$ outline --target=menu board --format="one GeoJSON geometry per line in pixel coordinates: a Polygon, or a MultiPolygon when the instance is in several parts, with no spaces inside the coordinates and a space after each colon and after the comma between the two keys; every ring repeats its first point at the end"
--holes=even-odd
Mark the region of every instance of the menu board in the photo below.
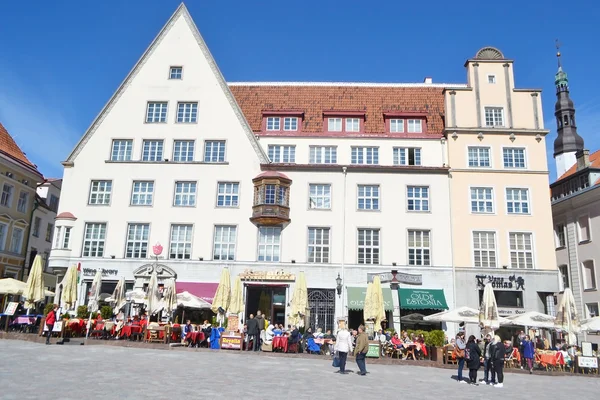
{"type": "Polygon", "coordinates": [[[221,348],[224,349],[228,349],[241,350],[242,348],[243,339],[242,336],[224,335],[222,336],[221,337],[221,348]]]}
{"type": "Polygon", "coordinates": [[[7,315],[12,316],[14,315],[17,309],[19,303],[15,302],[9,302],[4,313],[7,315]]]}
{"type": "Polygon", "coordinates": [[[375,343],[369,343],[368,351],[366,355],[366,357],[375,358],[379,358],[380,356],[380,346],[379,342],[375,343]]]}

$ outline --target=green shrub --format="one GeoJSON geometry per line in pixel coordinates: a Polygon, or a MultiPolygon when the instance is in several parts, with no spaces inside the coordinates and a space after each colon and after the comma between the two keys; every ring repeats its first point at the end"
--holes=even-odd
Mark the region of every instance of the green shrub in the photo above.
{"type": "Polygon", "coordinates": [[[425,341],[427,345],[432,346],[441,347],[444,345],[445,337],[445,332],[442,330],[433,330],[429,332],[428,333],[426,337],[425,335],[425,341]]]}
{"type": "Polygon", "coordinates": [[[65,312],[65,313],[61,315],[61,319],[65,319],[67,320],[71,318],[70,314],[67,312],[65,312]]]}
{"type": "Polygon", "coordinates": [[[45,316],[52,310],[54,305],[51,303],[49,303],[45,305],[44,310],[44,314],[45,316]]]}
{"type": "Polygon", "coordinates": [[[86,319],[89,317],[89,313],[88,308],[86,305],[82,305],[77,307],[76,316],[81,319],[86,319]]]}
{"type": "Polygon", "coordinates": [[[111,306],[102,306],[102,308],[100,310],[101,315],[103,319],[111,319],[113,315],[113,310],[111,306]]]}

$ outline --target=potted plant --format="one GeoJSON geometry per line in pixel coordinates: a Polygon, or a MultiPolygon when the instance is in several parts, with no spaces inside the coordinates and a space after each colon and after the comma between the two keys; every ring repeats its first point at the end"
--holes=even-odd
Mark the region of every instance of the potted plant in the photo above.
{"type": "Polygon", "coordinates": [[[445,334],[443,330],[433,330],[428,332],[425,338],[426,345],[430,347],[430,359],[435,362],[439,363],[443,363],[444,344],[445,334]]]}
{"type": "Polygon", "coordinates": [[[102,306],[101,310],[100,308],[100,313],[102,317],[102,319],[107,320],[111,319],[113,314],[113,310],[111,306],[102,306]]]}
{"type": "Polygon", "coordinates": [[[88,308],[86,305],[82,305],[77,307],[76,316],[81,319],[86,319],[89,317],[89,313],[88,308]]]}

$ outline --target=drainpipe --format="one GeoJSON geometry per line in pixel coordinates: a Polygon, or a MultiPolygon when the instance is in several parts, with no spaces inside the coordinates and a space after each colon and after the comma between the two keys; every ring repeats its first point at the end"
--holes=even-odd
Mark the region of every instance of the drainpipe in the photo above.
{"type": "Polygon", "coordinates": [[[347,319],[345,304],[345,296],[344,289],[346,285],[345,276],[345,255],[346,233],[346,211],[347,203],[346,205],[347,181],[347,167],[343,166],[342,171],[344,176],[343,195],[343,212],[342,235],[342,260],[341,269],[342,289],[341,293],[342,301],[341,300],[342,308],[342,317],[345,317],[347,319]]]}
{"type": "Polygon", "coordinates": [[[29,229],[26,241],[25,250],[26,248],[25,259],[21,267],[20,280],[24,280],[25,264],[27,263],[29,251],[29,246],[31,234],[31,229],[33,221],[33,215],[35,211],[38,207],[39,205],[37,201],[36,201],[34,196],[34,204],[31,212],[29,218],[29,229]]]}

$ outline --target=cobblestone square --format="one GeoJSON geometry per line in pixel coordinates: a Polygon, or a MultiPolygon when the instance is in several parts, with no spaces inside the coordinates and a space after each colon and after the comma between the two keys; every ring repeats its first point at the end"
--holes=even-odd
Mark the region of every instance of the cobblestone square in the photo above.
{"type": "MultiPolygon", "coordinates": [[[[198,351],[180,349],[169,351],[97,345],[79,346],[74,345],[56,346],[10,340],[0,340],[0,353],[3,361],[0,366],[0,398],[5,399],[115,399],[213,398],[218,395],[239,399],[293,398],[297,399],[386,398],[453,399],[475,398],[498,399],[526,399],[542,395],[557,398],[595,398],[600,390],[600,379],[575,376],[544,376],[506,373],[504,388],[459,384],[450,378],[457,372],[452,370],[401,365],[366,365],[370,374],[364,377],[353,374],[343,375],[335,374],[330,362],[319,358],[312,359],[226,351],[198,351]]],[[[349,359],[348,368],[356,370],[354,361],[349,359]]]]}

